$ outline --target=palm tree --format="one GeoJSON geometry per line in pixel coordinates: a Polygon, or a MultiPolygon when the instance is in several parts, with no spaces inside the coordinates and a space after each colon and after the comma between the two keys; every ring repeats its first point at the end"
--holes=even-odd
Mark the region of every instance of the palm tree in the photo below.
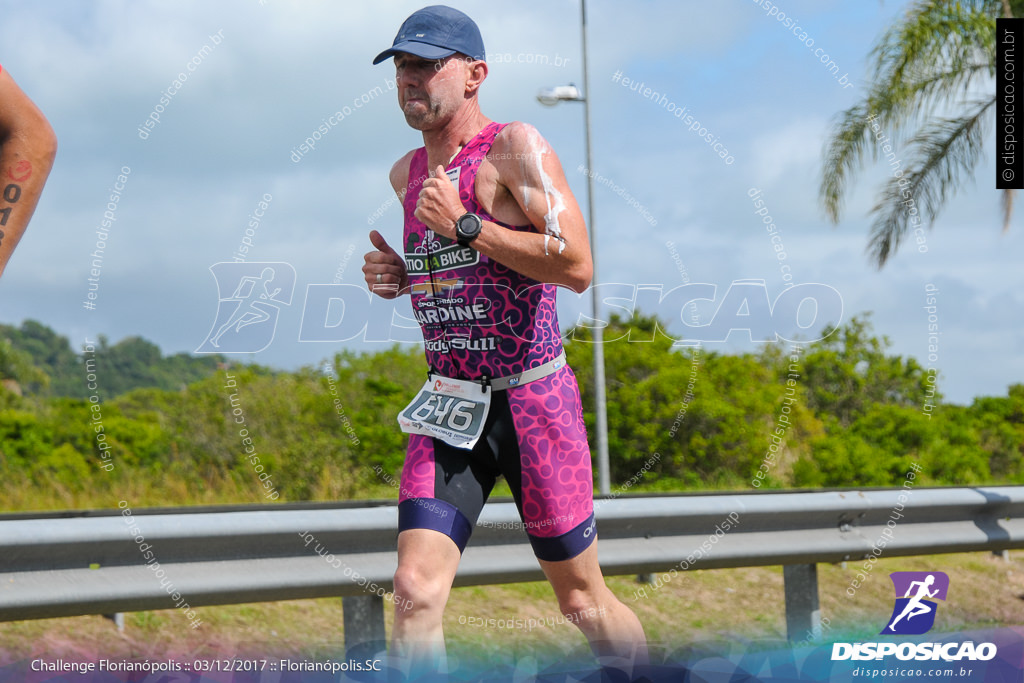
{"type": "MultiPolygon", "coordinates": [[[[867,152],[875,162],[883,155],[889,162],[892,172],[870,213],[875,217],[867,250],[880,270],[906,237],[909,227],[933,223],[949,197],[958,189],[962,176],[970,177],[979,161],[995,111],[996,17],[1022,16],[1024,0],[916,0],[901,21],[887,31],[872,50],[873,72],[865,99],[839,115],[826,149],[820,197],[830,221],[839,222],[845,193],[852,175],[863,166],[867,152]]],[[[1008,229],[1013,203],[1013,190],[1002,191],[1004,231],[1008,229]]]]}

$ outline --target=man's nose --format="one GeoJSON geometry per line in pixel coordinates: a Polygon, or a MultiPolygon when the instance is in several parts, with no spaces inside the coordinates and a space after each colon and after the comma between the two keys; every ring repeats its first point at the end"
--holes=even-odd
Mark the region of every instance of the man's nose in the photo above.
{"type": "Polygon", "coordinates": [[[420,85],[419,80],[416,76],[414,70],[408,69],[403,69],[397,74],[396,79],[399,86],[412,86],[414,87],[420,85]]]}

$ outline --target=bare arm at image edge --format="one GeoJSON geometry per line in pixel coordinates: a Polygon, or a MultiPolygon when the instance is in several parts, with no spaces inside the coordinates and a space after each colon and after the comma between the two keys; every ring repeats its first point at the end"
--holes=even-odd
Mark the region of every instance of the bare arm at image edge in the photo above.
{"type": "Polygon", "coordinates": [[[57,143],[53,130],[43,114],[17,85],[7,72],[0,67],[0,276],[2,276],[10,257],[25,231],[36,207],[56,155],[57,143]]]}

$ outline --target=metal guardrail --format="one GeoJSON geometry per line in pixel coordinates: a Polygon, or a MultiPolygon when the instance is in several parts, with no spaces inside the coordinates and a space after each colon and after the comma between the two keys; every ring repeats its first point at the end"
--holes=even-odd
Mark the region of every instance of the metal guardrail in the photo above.
{"type": "MultiPolygon", "coordinates": [[[[359,584],[371,582],[390,591],[396,562],[397,510],[393,503],[373,507],[277,506],[228,511],[133,511],[130,518],[116,511],[82,517],[7,517],[0,519],[0,621],[173,608],[175,603],[155,575],[152,563],[157,561],[176,590],[192,606],[343,596],[347,646],[359,640],[379,648],[384,639],[383,600],[359,584]],[[311,538],[334,557],[332,562],[317,554],[311,538]],[[142,543],[154,554],[148,566],[142,543]]],[[[606,575],[641,574],[678,569],[705,569],[767,565],[784,565],[788,633],[793,640],[821,632],[815,563],[865,560],[884,539],[884,557],[1024,548],[1024,485],[975,488],[933,488],[656,496],[596,500],[601,562],[606,575]]],[[[544,579],[511,503],[492,503],[486,506],[459,568],[455,585],[484,585],[544,579]]]]}

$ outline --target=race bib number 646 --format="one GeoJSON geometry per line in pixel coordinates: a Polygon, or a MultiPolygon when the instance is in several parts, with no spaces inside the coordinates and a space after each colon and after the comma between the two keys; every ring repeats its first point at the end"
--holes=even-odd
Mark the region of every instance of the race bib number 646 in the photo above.
{"type": "Polygon", "coordinates": [[[429,379],[410,403],[399,413],[398,422],[404,432],[436,437],[455,447],[471,449],[479,439],[489,410],[491,395],[489,387],[483,387],[475,382],[438,377],[429,379]]]}

